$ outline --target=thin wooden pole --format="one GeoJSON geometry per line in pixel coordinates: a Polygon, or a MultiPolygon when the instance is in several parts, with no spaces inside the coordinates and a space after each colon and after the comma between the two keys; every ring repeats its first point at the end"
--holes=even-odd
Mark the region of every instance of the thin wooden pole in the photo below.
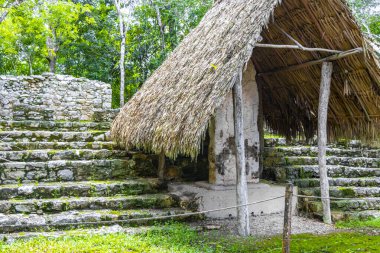
{"type": "Polygon", "coordinates": [[[259,109],[258,120],[259,140],[259,146],[260,144],[259,153],[259,174],[261,178],[261,176],[263,172],[263,160],[264,162],[263,156],[264,158],[265,146],[264,148],[265,142],[264,136],[265,134],[264,125],[264,121],[263,102],[263,86],[261,82],[258,82],[259,100],[259,109]]]}
{"type": "Polygon", "coordinates": [[[341,53],[332,55],[328,57],[303,63],[299,64],[293,65],[286,67],[272,70],[267,72],[259,73],[258,76],[266,76],[282,72],[298,70],[303,68],[319,64],[324,62],[335,61],[345,57],[364,52],[362,48],[357,48],[355,49],[349,50],[341,53]]]}
{"type": "Polygon", "coordinates": [[[292,41],[301,49],[306,51],[317,51],[337,53],[341,53],[343,51],[337,50],[326,49],[320,48],[313,48],[309,48],[305,47],[284,30],[279,26],[275,23],[274,23],[277,28],[287,37],[292,41]],[[316,49],[318,50],[315,50],[316,49]]]}
{"type": "Polygon", "coordinates": [[[158,169],[158,177],[160,180],[164,180],[165,176],[165,154],[166,153],[162,152],[159,154],[158,169]]]}
{"type": "Polygon", "coordinates": [[[342,51],[329,49],[321,48],[312,48],[304,47],[301,45],[288,45],[270,44],[264,44],[259,43],[255,44],[256,49],[257,48],[266,48],[285,49],[292,49],[305,51],[314,52],[324,52],[337,54],[338,53],[342,53],[342,51]]]}
{"type": "Polygon", "coordinates": [[[285,203],[284,218],[283,237],[282,252],[285,253],[290,253],[291,230],[292,207],[293,190],[293,186],[292,184],[288,184],[286,185],[285,196],[285,203]]]}
{"type": "Polygon", "coordinates": [[[234,127],[236,150],[236,182],[236,189],[237,205],[239,206],[237,209],[237,215],[238,231],[239,235],[244,236],[248,236],[250,233],[249,218],[248,205],[247,207],[248,199],[247,178],[245,166],[245,149],[244,145],[243,124],[243,112],[242,89],[242,70],[240,69],[235,83],[233,89],[233,98],[234,102],[233,106],[234,118],[234,127]]]}
{"type": "Polygon", "coordinates": [[[331,81],[333,68],[333,64],[330,62],[324,62],[322,65],[320,91],[319,100],[318,123],[318,159],[319,163],[320,183],[322,201],[323,209],[323,219],[325,223],[330,224],[332,223],[331,219],[331,215],[329,193],[329,184],[327,171],[326,160],[327,131],[327,126],[328,108],[330,92],[331,81]]]}

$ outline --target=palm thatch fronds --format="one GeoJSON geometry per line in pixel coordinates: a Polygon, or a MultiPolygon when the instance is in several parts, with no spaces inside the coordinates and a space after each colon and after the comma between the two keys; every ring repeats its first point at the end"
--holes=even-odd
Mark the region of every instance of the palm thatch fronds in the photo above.
{"type": "MultiPolygon", "coordinates": [[[[255,43],[290,44],[290,40],[280,29],[284,30],[305,46],[327,48],[343,51],[363,46],[365,53],[350,56],[335,62],[331,96],[329,110],[329,131],[331,139],[343,136],[362,138],[376,138],[380,129],[380,77],[379,62],[372,46],[363,36],[346,3],[340,0],[218,0],[205,16],[198,26],[190,33],[161,66],[151,76],[137,93],[124,107],[113,123],[112,136],[122,147],[129,148],[135,147],[159,153],[163,152],[168,156],[173,158],[180,154],[196,157],[207,129],[209,121],[232,88],[234,78],[239,70],[250,60],[254,62],[256,70],[260,73],[329,56],[326,52],[319,53],[290,49],[255,48],[255,43]]],[[[260,77],[256,80],[262,88],[264,115],[268,126],[277,132],[290,137],[302,134],[309,136],[315,133],[318,105],[320,74],[320,66],[312,66],[307,68],[260,77]]]]}

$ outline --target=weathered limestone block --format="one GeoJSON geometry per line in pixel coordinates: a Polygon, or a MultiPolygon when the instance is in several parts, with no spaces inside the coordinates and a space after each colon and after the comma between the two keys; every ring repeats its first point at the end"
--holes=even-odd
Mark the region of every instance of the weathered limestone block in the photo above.
{"type": "Polygon", "coordinates": [[[34,106],[22,104],[18,105],[13,106],[13,120],[19,120],[17,121],[28,120],[41,120],[48,121],[53,120],[54,116],[54,111],[44,106],[34,106]]]}
{"type": "Polygon", "coordinates": [[[118,109],[110,109],[102,110],[95,109],[97,110],[94,110],[93,116],[92,118],[94,122],[112,122],[115,117],[116,117],[120,110],[118,109]]]}
{"type": "Polygon", "coordinates": [[[63,181],[72,181],[74,179],[74,175],[72,171],[67,169],[62,170],[58,171],[57,176],[58,174],[59,179],[61,179],[63,181]]]}

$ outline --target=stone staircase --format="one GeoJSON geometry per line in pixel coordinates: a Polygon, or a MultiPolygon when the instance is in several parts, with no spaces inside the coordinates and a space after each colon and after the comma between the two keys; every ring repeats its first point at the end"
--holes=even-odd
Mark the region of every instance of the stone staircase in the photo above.
{"type": "MultiPolygon", "coordinates": [[[[338,143],[327,148],[327,156],[328,172],[330,188],[330,196],[340,198],[356,198],[353,200],[332,200],[331,204],[333,220],[338,220],[358,218],[380,217],[380,149],[371,148],[363,145],[359,142],[351,141],[353,142],[338,143]]],[[[264,177],[279,182],[287,182],[291,181],[299,187],[299,194],[310,196],[320,196],[319,181],[318,154],[318,150],[316,146],[306,146],[299,143],[289,146],[284,139],[278,138],[266,139],[264,173],[264,177]]],[[[300,198],[298,204],[299,211],[308,215],[316,217],[321,217],[322,213],[322,206],[321,201],[310,198],[300,198]]]]}
{"type": "Polygon", "coordinates": [[[118,224],[131,226],[152,224],[155,220],[136,221],[136,218],[157,217],[186,212],[179,207],[178,199],[167,193],[166,186],[155,179],[157,156],[130,152],[115,149],[115,145],[110,141],[108,130],[111,124],[103,122],[70,122],[26,120],[18,121],[0,121],[0,237],[15,235],[19,232],[37,232],[101,226],[118,224]],[[120,220],[127,220],[119,224],[120,220]]]}

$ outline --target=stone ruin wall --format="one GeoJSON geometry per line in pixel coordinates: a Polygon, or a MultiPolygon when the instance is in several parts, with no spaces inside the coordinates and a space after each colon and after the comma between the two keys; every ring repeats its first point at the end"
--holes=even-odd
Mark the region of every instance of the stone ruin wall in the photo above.
{"type": "Polygon", "coordinates": [[[111,106],[112,94],[111,85],[103,82],[74,77],[65,75],[57,75],[46,73],[41,75],[25,76],[0,76],[0,120],[7,120],[91,120],[97,111],[103,111],[111,110],[111,106]]]}

